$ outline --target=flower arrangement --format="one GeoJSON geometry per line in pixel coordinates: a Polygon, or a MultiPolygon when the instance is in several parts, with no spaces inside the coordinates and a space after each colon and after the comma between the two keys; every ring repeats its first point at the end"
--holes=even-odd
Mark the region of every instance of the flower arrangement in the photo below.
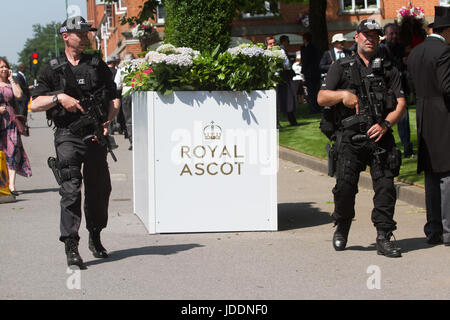
{"type": "Polygon", "coordinates": [[[146,21],[141,24],[135,24],[132,29],[131,31],[134,38],[143,38],[147,36],[149,34],[153,32],[153,25],[150,21],[146,21]]]}
{"type": "Polygon", "coordinates": [[[412,5],[411,0],[406,8],[405,6],[404,6],[400,8],[397,12],[398,21],[401,22],[401,20],[407,17],[413,18],[419,20],[425,19],[424,18],[424,10],[420,7],[416,7],[412,5]]]}
{"type": "Polygon", "coordinates": [[[280,80],[279,73],[282,69],[285,56],[284,51],[277,47],[266,50],[262,44],[255,45],[247,42],[224,52],[219,52],[219,46],[212,52],[201,52],[185,47],[176,47],[170,44],[163,44],[155,50],[147,52],[143,58],[130,61],[123,64],[124,83],[131,88],[131,91],[159,91],[166,95],[171,93],[175,90],[196,91],[206,90],[237,91],[265,90],[274,88],[280,80]]]}

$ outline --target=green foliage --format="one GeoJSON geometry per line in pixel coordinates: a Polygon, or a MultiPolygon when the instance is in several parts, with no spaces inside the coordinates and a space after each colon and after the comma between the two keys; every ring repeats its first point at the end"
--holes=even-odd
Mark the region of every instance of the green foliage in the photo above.
{"type": "Polygon", "coordinates": [[[219,43],[222,52],[227,48],[231,38],[231,26],[232,20],[236,13],[235,4],[235,0],[193,0],[189,1],[177,0],[165,0],[164,3],[166,11],[165,26],[165,42],[181,47],[190,47],[196,50],[203,51],[213,51],[219,43]]]}
{"type": "Polygon", "coordinates": [[[207,51],[202,53],[188,48],[177,48],[171,45],[164,44],[155,51],[149,51],[144,59],[124,63],[125,73],[124,82],[135,91],[158,91],[169,95],[173,90],[208,91],[218,90],[223,91],[247,91],[273,89],[280,80],[279,73],[283,69],[284,52],[278,49],[265,50],[259,46],[248,44],[244,44],[221,53],[219,44],[213,52],[207,51]]]}
{"type": "Polygon", "coordinates": [[[58,54],[64,50],[64,43],[58,32],[61,23],[56,22],[52,22],[44,26],[37,24],[33,25],[33,37],[26,40],[25,45],[21,52],[19,54],[19,63],[24,63],[26,70],[26,76],[31,79],[34,73],[30,72],[30,58],[35,48],[39,55],[39,66],[38,72],[42,69],[43,65],[53,58],[58,54]],[[55,39],[56,41],[56,49],[55,46],[55,39]]]}

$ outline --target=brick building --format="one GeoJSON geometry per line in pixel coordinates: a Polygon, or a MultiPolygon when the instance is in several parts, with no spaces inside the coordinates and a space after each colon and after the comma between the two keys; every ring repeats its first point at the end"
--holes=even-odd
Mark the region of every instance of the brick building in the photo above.
{"type": "MultiPolygon", "coordinates": [[[[105,57],[116,55],[121,57],[126,53],[130,52],[136,54],[142,51],[142,45],[138,38],[134,38],[128,25],[121,25],[119,20],[125,13],[129,16],[136,16],[139,12],[139,8],[146,0],[120,0],[113,4],[105,4],[103,0],[87,0],[87,14],[88,21],[97,27],[98,31],[92,39],[92,48],[101,49],[105,57]]],[[[248,41],[263,42],[266,36],[273,35],[277,38],[284,33],[290,37],[290,46],[288,50],[292,52],[299,50],[302,40],[301,34],[307,31],[307,19],[301,19],[307,17],[308,11],[308,5],[302,4],[287,4],[280,1],[279,5],[280,15],[254,15],[244,14],[242,18],[237,18],[233,21],[232,38],[232,44],[248,41]]],[[[326,15],[329,39],[336,33],[345,33],[350,45],[358,22],[370,17],[380,21],[382,25],[394,21],[397,17],[397,11],[400,7],[408,5],[409,0],[327,0],[327,8],[326,15]]],[[[450,0],[414,0],[412,5],[423,7],[427,24],[432,23],[434,15],[434,5],[450,5],[450,0]]],[[[158,11],[156,19],[153,23],[157,32],[152,42],[158,43],[164,38],[164,7],[160,5],[158,11]]]]}

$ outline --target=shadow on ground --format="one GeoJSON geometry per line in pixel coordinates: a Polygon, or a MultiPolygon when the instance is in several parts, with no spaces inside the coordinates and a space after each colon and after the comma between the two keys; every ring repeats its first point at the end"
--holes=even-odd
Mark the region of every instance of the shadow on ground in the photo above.
{"type": "MultiPolygon", "coordinates": [[[[400,248],[402,253],[405,253],[417,250],[430,249],[436,245],[431,245],[426,242],[426,237],[422,237],[418,238],[400,239],[395,241],[396,246],[400,248]]],[[[375,242],[366,247],[362,246],[350,246],[346,248],[346,250],[367,251],[376,251],[376,247],[375,242]]],[[[375,232],[374,234],[374,241],[375,239],[375,232]]]]}
{"type": "Polygon", "coordinates": [[[132,248],[110,252],[108,258],[89,261],[84,263],[86,267],[103,263],[106,263],[120,260],[136,256],[157,255],[168,255],[175,254],[182,251],[190,250],[194,248],[203,247],[203,245],[195,244],[180,244],[182,245],[153,246],[149,246],[138,248],[132,248]]]}
{"type": "Polygon", "coordinates": [[[55,192],[59,192],[59,188],[46,188],[42,189],[38,189],[22,190],[18,190],[19,194],[24,193],[22,194],[34,193],[38,193],[55,192]]]}
{"type": "Polygon", "coordinates": [[[304,203],[284,203],[278,204],[278,229],[279,231],[310,227],[332,223],[334,221],[331,217],[328,212],[321,211],[317,208],[312,207],[313,202],[308,202],[304,203]]]}

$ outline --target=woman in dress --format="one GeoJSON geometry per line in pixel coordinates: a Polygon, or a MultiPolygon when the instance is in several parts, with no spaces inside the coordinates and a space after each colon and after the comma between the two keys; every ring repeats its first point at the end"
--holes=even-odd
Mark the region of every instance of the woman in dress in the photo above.
{"type": "Polygon", "coordinates": [[[11,193],[16,197],[18,194],[15,187],[15,181],[16,173],[26,177],[31,176],[31,170],[28,158],[24,150],[20,135],[14,121],[15,115],[15,103],[14,99],[22,97],[22,91],[18,83],[13,80],[12,72],[8,63],[5,58],[0,58],[0,149],[5,153],[7,164],[9,179],[9,186],[11,193]]]}

